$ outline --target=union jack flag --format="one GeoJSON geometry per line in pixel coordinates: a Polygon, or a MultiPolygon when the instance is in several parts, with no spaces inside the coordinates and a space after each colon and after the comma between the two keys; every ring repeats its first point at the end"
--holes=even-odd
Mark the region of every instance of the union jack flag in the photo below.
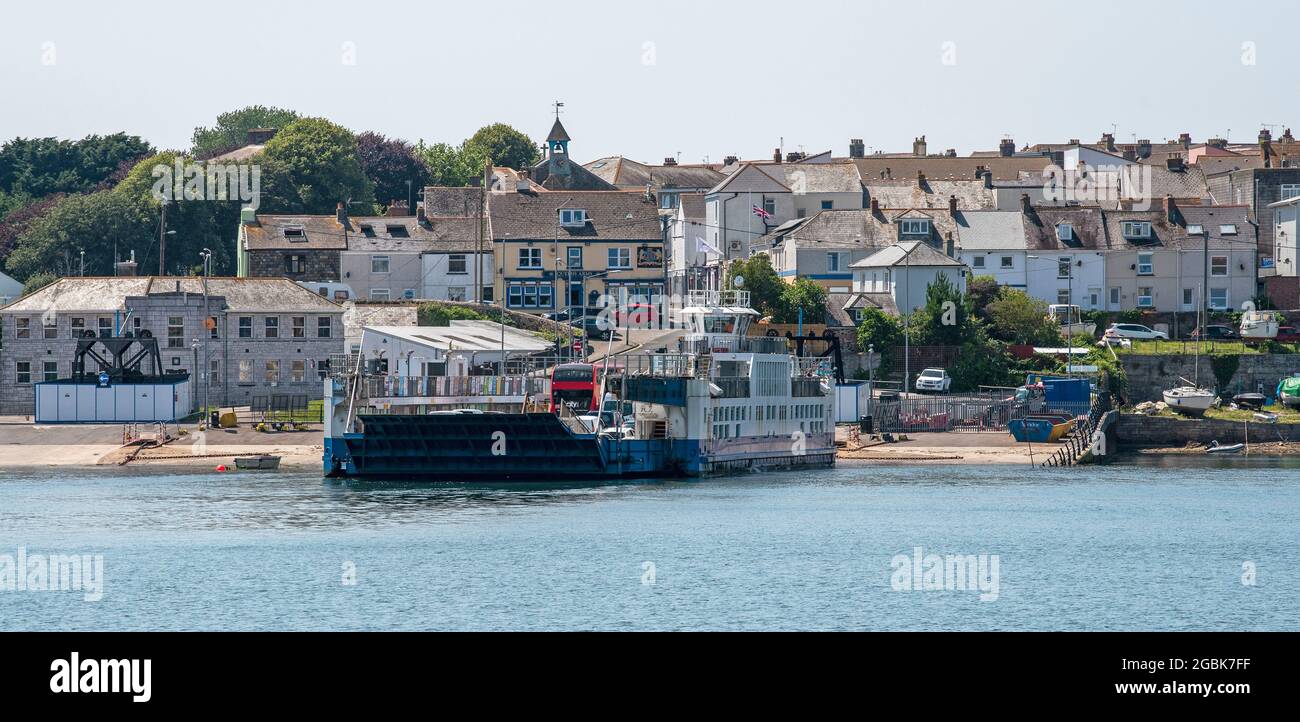
{"type": "Polygon", "coordinates": [[[766,211],[762,208],[756,205],[755,204],[752,208],[753,213],[761,219],[764,220],[768,220],[772,215],[766,211]]]}

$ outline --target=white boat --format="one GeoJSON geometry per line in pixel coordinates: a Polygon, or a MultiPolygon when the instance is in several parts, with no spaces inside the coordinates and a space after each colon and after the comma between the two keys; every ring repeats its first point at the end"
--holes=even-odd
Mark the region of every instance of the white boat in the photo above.
{"type": "Polygon", "coordinates": [[[1248,311],[1243,314],[1239,329],[1240,334],[1243,339],[1267,340],[1276,338],[1279,328],[1279,318],[1277,313],[1272,311],[1248,311]]]}
{"type": "Polygon", "coordinates": [[[1241,443],[1230,445],[1220,445],[1217,440],[1212,442],[1211,446],[1206,449],[1206,454],[1236,454],[1241,452],[1245,449],[1245,445],[1241,443]]]}
{"type": "Polygon", "coordinates": [[[1198,417],[1203,415],[1212,405],[1216,396],[1210,391],[1191,384],[1185,379],[1180,379],[1187,385],[1166,390],[1163,393],[1163,399],[1170,409],[1181,414],[1198,417]]]}
{"type": "Polygon", "coordinates": [[[1060,327],[1060,332],[1066,341],[1077,335],[1085,335],[1090,337],[1095,336],[1096,324],[1082,320],[1082,310],[1078,305],[1054,304],[1048,307],[1048,317],[1057,322],[1060,327]]]}
{"type": "Polygon", "coordinates": [[[235,457],[236,468],[246,470],[271,470],[278,469],[281,457],[272,455],[261,455],[249,457],[235,457]]]}

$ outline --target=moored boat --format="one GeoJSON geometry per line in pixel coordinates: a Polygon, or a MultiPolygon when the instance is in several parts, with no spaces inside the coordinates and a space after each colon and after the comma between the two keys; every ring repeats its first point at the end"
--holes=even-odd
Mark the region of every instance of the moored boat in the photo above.
{"type": "Polygon", "coordinates": [[[1277,388],[1277,396],[1281,403],[1288,407],[1295,408],[1300,408],[1300,375],[1282,379],[1277,388]]]}
{"type": "Polygon", "coordinates": [[[271,455],[257,455],[259,456],[241,457],[235,457],[235,462],[236,468],[246,470],[277,470],[282,457],[271,455]]]}
{"type": "Polygon", "coordinates": [[[1190,385],[1164,390],[1163,395],[1163,400],[1170,409],[1178,413],[1189,416],[1200,417],[1212,406],[1216,396],[1210,391],[1190,385]]]}
{"type": "Polygon", "coordinates": [[[1268,340],[1276,338],[1280,326],[1278,313],[1272,311],[1247,311],[1243,315],[1238,329],[1243,340],[1268,340]]]}

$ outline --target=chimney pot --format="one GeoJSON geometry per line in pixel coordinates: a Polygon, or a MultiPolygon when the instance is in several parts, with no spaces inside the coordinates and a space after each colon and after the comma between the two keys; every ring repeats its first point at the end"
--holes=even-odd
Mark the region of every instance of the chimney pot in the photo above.
{"type": "Polygon", "coordinates": [[[986,170],[982,172],[983,184],[986,189],[993,189],[993,175],[991,171],[986,170]]]}
{"type": "Polygon", "coordinates": [[[858,159],[865,157],[865,145],[863,140],[859,138],[850,139],[849,148],[849,158],[858,159]]]}
{"type": "Polygon", "coordinates": [[[663,165],[666,166],[676,166],[677,162],[675,157],[665,157],[663,165]]]}
{"type": "Polygon", "coordinates": [[[1164,199],[1164,208],[1166,219],[1169,223],[1178,223],[1178,210],[1173,196],[1167,194],[1164,199]]]}
{"type": "Polygon", "coordinates": [[[1022,193],[1020,198],[1022,211],[1027,214],[1032,211],[1032,206],[1030,197],[1028,193],[1022,193]]]}
{"type": "Polygon", "coordinates": [[[927,153],[927,145],[925,136],[923,135],[914,140],[913,149],[913,155],[917,157],[925,157],[927,153]]]}
{"type": "Polygon", "coordinates": [[[918,186],[924,186],[926,183],[926,176],[922,170],[918,169],[917,172],[917,182],[918,186]]]}
{"type": "Polygon", "coordinates": [[[1009,138],[1003,138],[999,146],[999,152],[1001,157],[1010,157],[1014,155],[1015,151],[1015,143],[1013,139],[1009,138]]]}
{"type": "Polygon", "coordinates": [[[773,154],[773,161],[779,165],[782,161],[781,148],[775,148],[773,154]]]}
{"type": "Polygon", "coordinates": [[[958,210],[958,203],[957,199],[955,195],[950,195],[948,201],[948,207],[950,215],[956,215],[958,210]]]}
{"type": "Polygon", "coordinates": [[[870,209],[873,216],[879,215],[880,211],[879,202],[874,196],[870,200],[870,209]]]}
{"type": "Polygon", "coordinates": [[[348,225],[348,212],[345,203],[341,201],[339,201],[336,208],[336,219],[339,224],[344,226],[348,225]]]}

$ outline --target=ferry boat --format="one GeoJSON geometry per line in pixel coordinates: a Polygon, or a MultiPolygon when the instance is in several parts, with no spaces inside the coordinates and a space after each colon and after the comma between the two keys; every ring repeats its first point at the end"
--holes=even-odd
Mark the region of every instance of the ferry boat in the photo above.
{"type": "Polygon", "coordinates": [[[438,481],[537,481],[714,475],[749,470],[829,467],[834,465],[835,385],[827,358],[800,356],[787,338],[746,335],[757,314],[750,306],[748,292],[740,290],[690,291],[679,316],[686,327],[675,351],[619,355],[589,364],[566,363],[523,371],[515,377],[487,378],[468,385],[463,379],[375,377],[359,358],[325,380],[324,474],[328,477],[392,478],[438,481]],[[449,402],[436,391],[452,387],[463,391],[449,402]],[[484,389],[475,395],[462,393],[469,385],[484,389]]]}

